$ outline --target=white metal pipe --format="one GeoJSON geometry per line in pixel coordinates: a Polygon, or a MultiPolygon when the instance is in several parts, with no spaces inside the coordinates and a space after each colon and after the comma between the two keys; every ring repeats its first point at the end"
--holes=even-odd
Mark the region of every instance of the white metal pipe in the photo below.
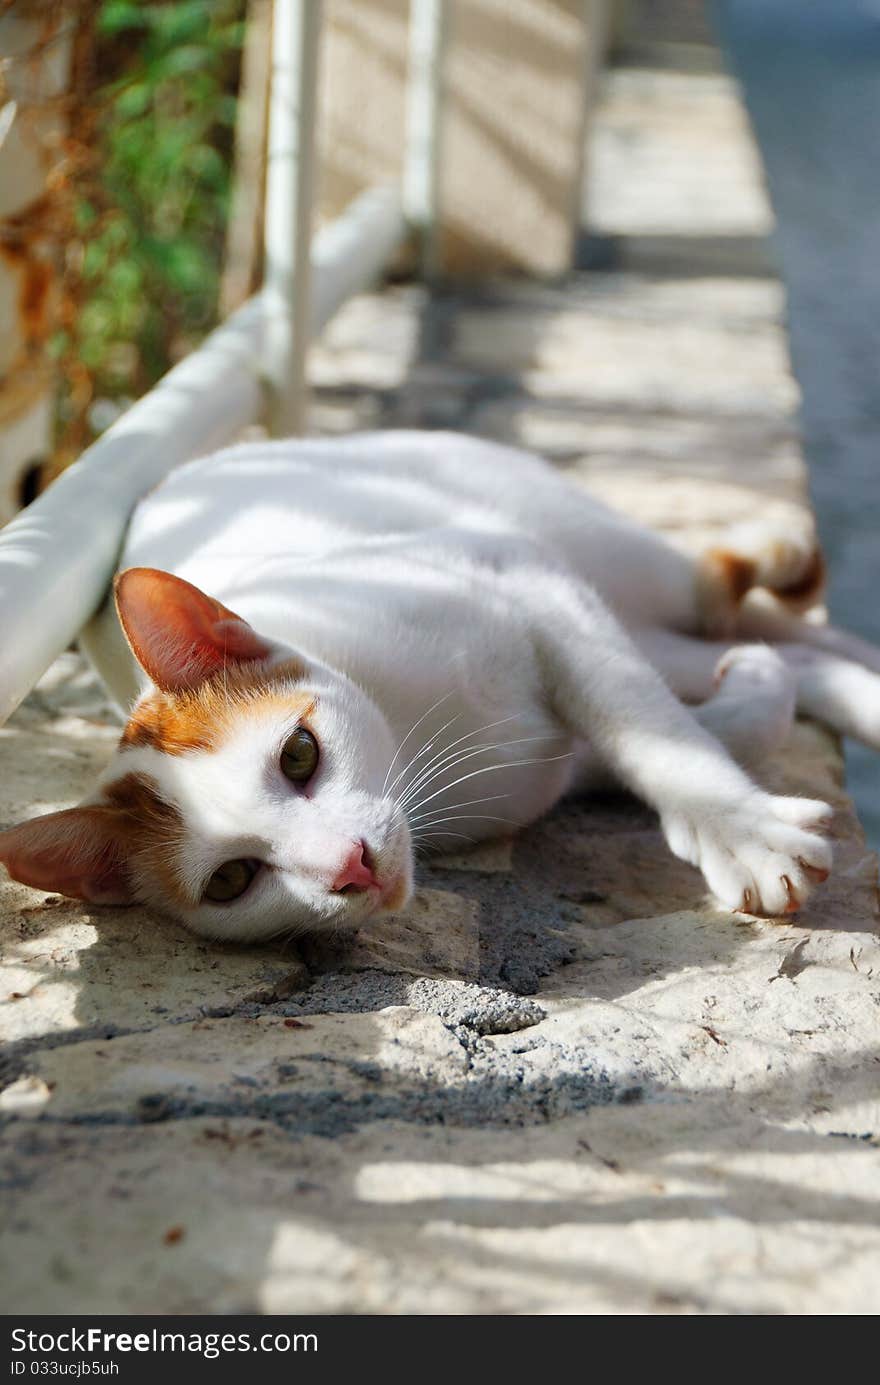
{"type": "Polygon", "coordinates": [[[136,501],[176,464],[213,447],[262,413],[262,391],[252,366],[260,332],[261,305],[252,299],[136,404],[32,505],[0,531],[0,723],[6,719],[52,661],[71,641],[102,599],[112,572],[128,516],[136,501]]]}
{"type": "Polygon", "coordinates": [[[571,206],[570,215],[572,258],[573,259],[579,233],[587,228],[589,220],[589,202],[590,148],[591,134],[590,123],[598,100],[601,74],[605,62],[611,34],[611,17],[610,0],[581,0],[584,34],[582,76],[582,98],[578,141],[579,159],[571,184],[571,206]]]}
{"type": "MultiPolygon", "coordinates": [[[[105,596],[130,513],[138,499],[179,463],[224,443],[263,414],[263,394],[258,373],[264,333],[278,308],[259,294],[244,305],[142,398],[36,501],[0,531],[0,715],[1,725],[50,664],[73,640],[105,596]]],[[[370,284],[404,236],[406,227],[399,195],[390,190],[370,190],[317,236],[313,250],[312,331],[319,332],[346,297],[370,284]]]]}
{"type": "Polygon", "coordinates": [[[378,186],[367,190],[351,203],[344,214],[322,229],[315,240],[312,257],[312,299],[311,322],[313,336],[317,336],[343,303],[351,296],[376,280],[406,236],[407,226],[399,188],[378,186]]]}
{"type": "Polygon", "coordinates": [[[303,431],[306,403],[306,367],[310,305],[310,273],[318,56],[323,0],[275,0],[273,11],[272,59],[264,227],[264,293],[271,306],[265,343],[264,370],[271,387],[270,428],[279,435],[303,431]]]}
{"type": "Polygon", "coordinates": [[[448,30],[448,5],[445,0],[411,0],[407,78],[406,143],[403,178],[405,210],[408,220],[419,236],[421,269],[424,277],[430,277],[437,269],[440,198],[440,180],[445,52],[448,30]]]}

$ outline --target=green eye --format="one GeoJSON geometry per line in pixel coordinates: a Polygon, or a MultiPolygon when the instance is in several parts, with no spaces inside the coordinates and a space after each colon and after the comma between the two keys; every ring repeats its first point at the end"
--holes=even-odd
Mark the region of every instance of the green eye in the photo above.
{"type": "Polygon", "coordinates": [[[293,783],[304,784],[312,777],[317,766],[319,755],[318,744],[314,736],[307,729],[299,728],[286,742],[281,752],[280,765],[283,774],[293,783]]]}
{"type": "Polygon", "coordinates": [[[258,862],[246,859],[237,859],[225,863],[218,868],[209,879],[204,891],[204,898],[214,902],[228,902],[238,898],[247,890],[258,870],[258,862]]]}

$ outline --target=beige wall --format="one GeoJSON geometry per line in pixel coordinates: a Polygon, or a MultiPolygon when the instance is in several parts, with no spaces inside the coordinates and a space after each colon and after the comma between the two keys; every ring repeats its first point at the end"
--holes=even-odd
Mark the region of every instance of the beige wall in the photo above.
{"type": "MultiPolygon", "coordinates": [[[[579,203],[584,127],[584,78],[590,57],[585,16],[592,7],[588,0],[447,0],[449,31],[442,139],[440,269],[461,275],[510,268],[547,276],[564,271],[569,265],[579,203]]],[[[319,201],[321,217],[336,216],[353,196],[371,183],[398,181],[403,163],[408,0],[327,0],[321,79],[320,147],[322,168],[319,201]]]]}

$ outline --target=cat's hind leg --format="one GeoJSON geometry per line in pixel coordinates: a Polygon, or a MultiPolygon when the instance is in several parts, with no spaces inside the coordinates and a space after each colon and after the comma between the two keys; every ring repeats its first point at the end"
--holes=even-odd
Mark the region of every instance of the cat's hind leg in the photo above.
{"type": "MultiPolygon", "coordinates": [[[[787,740],[794,718],[797,687],[796,675],[778,652],[762,644],[725,647],[676,636],[667,637],[661,631],[655,644],[649,637],[641,647],[655,667],[660,667],[671,686],[684,682],[692,693],[706,698],[690,708],[696,720],[722,743],[738,763],[758,770],[787,740]],[[684,679],[675,679],[676,672],[684,669],[684,679]]],[[[581,747],[572,787],[578,793],[607,788],[612,779],[586,745],[581,747]]]]}
{"type": "Polygon", "coordinates": [[[716,689],[708,700],[693,710],[698,721],[721,741],[739,763],[753,767],[759,766],[787,740],[793,723],[797,697],[797,677],[779,653],[764,644],[734,646],[716,664],[714,674],[716,689]]]}
{"type": "Polygon", "coordinates": [[[726,533],[722,542],[707,549],[698,557],[695,572],[695,594],[699,632],[709,637],[732,635],[739,632],[743,603],[751,590],[762,589],[772,595],[774,606],[785,611],[789,616],[804,613],[820,599],[825,583],[825,568],[811,516],[798,513],[781,520],[774,518],[735,525],[726,533]]]}
{"type": "Polygon", "coordinates": [[[849,736],[880,751],[880,675],[860,664],[805,644],[782,644],[779,649],[789,667],[796,673],[798,706],[801,711],[829,725],[841,735],[849,736]]]}
{"type": "MultiPolygon", "coordinates": [[[[688,702],[703,704],[693,709],[698,719],[723,741],[740,762],[754,764],[785,737],[791,697],[796,711],[829,725],[837,732],[880,750],[880,674],[850,656],[862,643],[832,627],[816,626],[792,619],[772,627],[780,634],[787,632],[800,637],[773,646],[702,640],[663,630],[633,633],[642,651],[677,695],[688,702]],[[716,694],[717,675],[736,661],[736,681],[725,680],[716,694]]],[[[880,664],[880,652],[867,645],[864,651],[880,664]]]]}
{"type": "Polygon", "coordinates": [[[795,715],[798,677],[779,652],[764,644],[736,645],[699,640],[665,631],[637,632],[635,636],[641,650],[678,696],[696,705],[691,708],[696,719],[725,745],[739,763],[757,767],[786,741],[795,715]]]}
{"type": "Polygon", "coordinates": [[[850,632],[834,625],[802,619],[775,603],[764,600],[764,593],[755,593],[753,598],[744,602],[737,619],[737,635],[746,640],[763,639],[778,645],[805,646],[842,660],[857,664],[876,673],[880,673],[880,648],[850,632]]]}

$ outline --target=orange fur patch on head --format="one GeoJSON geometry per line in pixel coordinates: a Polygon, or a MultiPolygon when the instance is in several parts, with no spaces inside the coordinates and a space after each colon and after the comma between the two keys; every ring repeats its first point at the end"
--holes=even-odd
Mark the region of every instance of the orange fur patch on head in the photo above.
{"type": "Polygon", "coordinates": [[[181,755],[191,751],[216,749],[228,736],[236,720],[257,706],[264,707],[269,703],[302,718],[314,705],[314,695],[295,686],[305,673],[303,667],[294,660],[273,667],[232,666],[226,674],[217,675],[194,688],[171,692],[155,691],[144,698],[134,708],[120,740],[120,747],[148,746],[171,755],[181,755]]]}
{"type": "Polygon", "coordinates": [[[104,797],[119,816],[120,835],[128,850],[129,873],[136,875],[142,871],[148,872],[171,901],[181,906],[192,905],[193,900],[184,885],[179,865],[185,832],[181,811],[161,797],[150,778],[142,774],[130,773],[104,788],[104,797]]]}

